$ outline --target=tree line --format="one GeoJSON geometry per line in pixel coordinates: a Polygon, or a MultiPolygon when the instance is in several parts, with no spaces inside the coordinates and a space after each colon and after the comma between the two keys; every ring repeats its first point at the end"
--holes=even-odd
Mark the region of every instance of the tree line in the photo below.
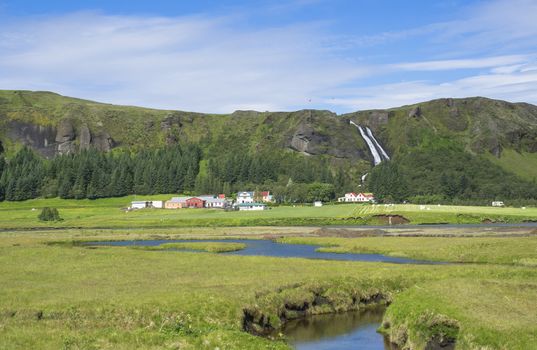
{"type": "Polygon", "coordinates": [[[0,152],[0,200],[17,201],[40,197],[50,198],[55,197],[81,199],[125,196],[131,194],[148,194],[181,193],[194,195],[224,193],[228,196],[241,190],[271,191],[276,201],[282,203],[303,203],[317,200],[330,201],[350,191],[370,191],[382,202],[451,203],[485,204],[491,200],[515,200],[525,203],[537,202],[537,181],[523,180],[497,166],[485,158],[467,153],[455,145],[415,148],[395,155],[390,162],[385,162],[373,168],[363,187],[359,187],[360,179],[350,177],[350,163],[336,166],[326,157],[307,157],[291,152],[274,152],[264,151],[256,153],[234,150],[206,156],[198,144],[168,146],[161,149],[132,152],[117,150],[106,154],[92,149],[75,154],[58,156],[48,160],[36,155],[30,148],[24,147],[7,161],[0,152]]]}
{"type": "Polygon", "coordinates": [[[272,153],[250,154],[246,152],[225,153],[206,159],[198,145],[177,145],[155,150],[145,150],[135,153],[124,151],[105,153],[90,149],[76,154],[57,156],[48,160],[36,155],[30,148],[24,147],[8,160],[0,155],[0,200],[17,201],[40,197],[73,199],[115,197],[133,194],[151,194],[180,193],[191,194],[224,193],[228,195],[243,190],[271,190],[279,202],[302,202],[316,200],[333,200],[337,193],[353,186],[350,179],[341,167],[334,176],[325,161],[311,160],[298,156],[272,153]]]}
{"type": "Polygon", "coordinates": [[[418,203],[488,204],[493,200],[508,200],[512,203],[520,203],[537,204],[537,180],[524,180],[498,166],[482,156],[470,154],[457,145],[447,144],[435,147],[419,148],[409,150],[393,157],[390,162],[383,163],[372,170],[368,187],[376,196],[379,200],[387,202],[397,202],[408,201],[418,203]]]}

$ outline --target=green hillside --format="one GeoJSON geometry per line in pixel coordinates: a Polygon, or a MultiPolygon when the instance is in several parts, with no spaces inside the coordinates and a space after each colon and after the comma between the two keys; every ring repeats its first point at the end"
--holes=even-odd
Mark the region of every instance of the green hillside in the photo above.
{"type": "MultiPolygon", "coordinates": [[[[361,111],[342,115],[320,110],[304,110],[292,112],[271,112],[239,111],[223,115],[161,110],[105,104],[63,96],[49,92],[13,91],[0,91],[0,138],[8,161],[25,145],[45,158],[52,159],[59,155],[75,155],[85,151],[109,152],[107,163],[114,163],[117,156],[131,153],[123,168],[133,167],[141,160],[131,155],[174,147],[197,147],[202,154],[194,157],[200,164],[192,167],[197,186],[183,187],[178,190],[230,191],[260,186],[281,192],[290,180],[296,183],[325,183],[333,185],[333,197],[347,191],[358,191],[362,175],[372,172],[362,189],[374,190],[386,199],[446,199],[534,198],[537,192],[535,182],[537,174],[537,106],[521,103],[511,103],[483,98],[442,99],[385,110],[361,111]],[[391,157],[390,163],[373,168],[373,155],[358,131],[349,121],[371,129],[375,137],[391,157]]],[[[150,188],[142,194],[175,191],[174,186],[160,189],[150,188]]],[[[109,165],[110,177],[116,165],[109,165]]],[[[148,155],[155,168],[154,156],[148,155]]],[[[135,191],[129,188],[120,195],[135,191]]],[[[60,162],[59,168],[69,166],[60,162]]]]}

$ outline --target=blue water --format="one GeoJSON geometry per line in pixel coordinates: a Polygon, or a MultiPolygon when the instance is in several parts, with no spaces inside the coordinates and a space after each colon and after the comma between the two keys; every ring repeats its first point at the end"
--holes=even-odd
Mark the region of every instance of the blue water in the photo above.
{"type": "Polygon", "coordinates": [[[380,309],[376,311],[362,312],[351,312],[339,314],[332,314],[312,316],[305,319],[291,321],[285,324],[281,331],[285,336],[288,342],[297,350],[335,350],[350,349],[373,350],[390,350],[395,349],[383,336],[376,331],[379,327],[381,322],[383,313],[380,309]]]}
{"type": "Polygon", "coordinates": [[[88,242],[84,245],[99,246],[156,246],[167,243],[194,242],[219,242],[242,243],[246,245],[245,249],[231,252],[218,253],[224,255],[260,256],[289,258],[302,258],[328,260],[353,261],[382,262],[404,264],[442,264],[444,263],[410,259],[406,258],[386,256],[381,254],[334,253],[320,252],[315,251],[321,246],[312,245],[279,243],[269,240],[228,239],[230,240],[140,240],[88,242]]]}

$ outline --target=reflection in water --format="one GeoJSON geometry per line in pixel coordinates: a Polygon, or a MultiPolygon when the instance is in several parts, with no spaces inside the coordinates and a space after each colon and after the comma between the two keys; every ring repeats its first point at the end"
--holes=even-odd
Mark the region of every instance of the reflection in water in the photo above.
{"type": "Polygon", "coordinates": [[[397,349],[388,343],[382,335],[376,332],[381,323],[384,310],[382,309],[371,310],[371,311],[321,315],[312,316],[305,319],[295,320],[287,322],[281,331],[295,348],[299,350],[318,350],[351,349],[374,350],[393,350],[397,349]]]}

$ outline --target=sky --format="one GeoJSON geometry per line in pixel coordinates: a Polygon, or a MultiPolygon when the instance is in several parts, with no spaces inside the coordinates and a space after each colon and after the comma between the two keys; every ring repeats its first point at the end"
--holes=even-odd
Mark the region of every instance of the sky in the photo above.
{"type": "Polygon", "coordinates": [[[394,107],[445,97],[482,96],[516,102],[537,103],[537,0],[460,1],[456,0],[418,1],[374,0],[197,0],[170,1],[104,0],[77,1],[67,0],[0,0],[0,89],[47,90],[70,96],[117,104],[213,113],[229,113],[235,110],[270,110],[327,109],[340,113],[369,109],[394,107]]]}

